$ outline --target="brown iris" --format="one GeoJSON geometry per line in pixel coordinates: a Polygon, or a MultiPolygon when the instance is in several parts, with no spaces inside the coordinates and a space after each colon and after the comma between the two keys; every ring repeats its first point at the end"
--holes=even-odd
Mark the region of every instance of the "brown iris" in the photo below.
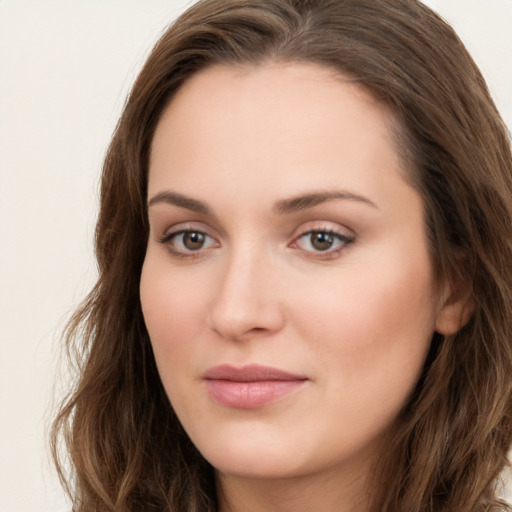
{"type": "Polygon", "coordinates": [[[190,231],[192,232],[187,232],[183,234],[183,244],[188,250],[193,251],[198,250],[202,248],[205,242],[205,235],[200,232],[190,231]]]}
{"type": "Polygon", "coordinates": [[[325,251],[331,248],[334,242],[334,237],[332,234],[324,232],[312,232],[310,236],[311,244],[313,248],[319,251],[325,251]]]}

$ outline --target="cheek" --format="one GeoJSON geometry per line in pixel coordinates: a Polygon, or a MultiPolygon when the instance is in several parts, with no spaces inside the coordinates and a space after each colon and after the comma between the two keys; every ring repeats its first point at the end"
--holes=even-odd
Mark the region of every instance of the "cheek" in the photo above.
{"type": "Polygon", "coordinates": [[[200,334],[201,325],[198,319],[204,316],[204,310],[201,298],[200,288],[192,286],[179,277],[180,272],[171,272],[164,263],[160,263],[154,258],[147,257],[143,267],[140,285],[140,296],[143,314],[161,375],[166,375],[172,367],[179,365],[181,361],[187,357],[187,352],[191,345],[182,341],[196,339],[200,334]]]}
{"type": "MultiPolygon", "coordinates": [[[[328,414],[334,425],[352,424],[354,439],[370,439],[385,431],[394,421],[407,402],[420,377],[428,351],[433,331],[430,302],[423,286],[413,286],[405,281],[399,287],[396,279],[389,275],[372,286],[358,286],[352,282],[352,293],[326,301],[326,316],[321,320],[316,309],[316,323],[318,327],[315,332],[317,361],[322,369],[320,376],[322,386],[326,389],[326,396],[332,397],[328,414]]],[[[340,442],[346,442],[343,436],[340,442]]]]}
{"type": "Polygon", "coordinates": [[[377,394],[383,381],[394,387],[402,387],[407,390],[414,386],[423,366],[435,326],[436,309],[434,304],[432,280],[429,261],[425,259],[412,263],[390,256],[388,265],[383,257],[374,265],[363,264],[360,272],[354,266],[345,275],[341,275],[334,282],[343,283],[336,287],[320,286],[309,288],[310,293],[304,295],[302,305],[297,298],[297,318],[308,319],[301,324],[303,338],[311,340],[313,349],[325,360],[325,364],[337,368],[346,385],[348,381],[356,388],[361,385],[361,379],[365,379],[369,389],[375,386],[377,394]]]}

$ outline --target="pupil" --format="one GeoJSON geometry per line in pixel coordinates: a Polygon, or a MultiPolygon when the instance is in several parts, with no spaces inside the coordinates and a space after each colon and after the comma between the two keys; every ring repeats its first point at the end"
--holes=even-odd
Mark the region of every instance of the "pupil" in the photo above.
{"type": "Polygon", "coordinates": [[[184,234],[183,241],[185,247],[190,250],[198,250],[203,246],[205,238],[204,234],[197,232],[189,232],[184,234]]]}
{"type": "Polygon", "coordinates": [[[328,233],[319,232],[311,234],[311,241],[312,245],[316,250],[323,251],[328,250],[332,245],[334,241],[334,237],[328,233]]]}

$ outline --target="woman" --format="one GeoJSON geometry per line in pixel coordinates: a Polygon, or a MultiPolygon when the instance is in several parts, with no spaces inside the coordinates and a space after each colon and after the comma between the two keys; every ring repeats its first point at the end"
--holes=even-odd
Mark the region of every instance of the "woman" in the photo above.
{"type": "Polygon", "coordinates": [[[512,440],[512,161],[508,136],[477,68],[452,30],[435,14],[415,0],[206,0],[195,5],[174,23],[155,46],[133,88],[111,144],[104,167],[96,244],[100,275],[96,287],[71,322],[67,335],[82,364],[80,379],[56,420],[53,440],[63,433],[74,470],[72,495],[75,511],[173,510],[177,511],[294,510],[463,512],[506,509],[494,490],[512,440]]]}

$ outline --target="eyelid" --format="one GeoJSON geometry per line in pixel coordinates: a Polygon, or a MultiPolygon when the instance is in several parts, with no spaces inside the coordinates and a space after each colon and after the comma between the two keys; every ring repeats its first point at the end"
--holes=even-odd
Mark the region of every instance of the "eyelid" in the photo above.
{"type": "Polygon", "coordinates": [[[310,221],[303,223],[296,229],[292,232],[291,238],[295,239],[311,232],[330,232],[348,238],[355,238],[356,234],[354,230],[349,228],[346,226],[337,222],[330,221],[324,220],[326,221],[310,221]]]}
{"type": "Polygon", "coordinates": [[[192,259],[202,257],[209,251],[212,249],[220,247],[220,243],[217,237],[212,233],[210,228],[202,223],[183,222],[166,229],[162,235],[156,237],[156,241],[161,244],[164,245],[171,255],[183,259],[192,259]],[[214,242],[207,247],[202,247],[196,250],[180,249],[171,244],[173,240],[187,233],[200,233],[209,239],[214,242]]]}
{"type": "Polygon", "coordinates": [[[215,239],[218,237],[207,224],[199,221],[186,221],[184,222],[180,222],[167,226],[166,228],[161,230],[161,234],[157,234],[156,237],[160,240],[171,237],[179,233],[190,231],[195,231],[203,233],[215,239]]]}
{"type": "Polygon", "coordinates": [[[299,250],[309,257],[316,259],[331,259],[335,258],[342,252],[348,249],[348,247],[354,243],[356,239],[356,235],[353,230],[339,224],[328,221],[314,221],[302,225],[296,230],[292,236],[292,241],[287,247],[299,250]],[[330,234],[339,240],[339,245],[333,248],[326,249],[325,251],[301,248],[298,243],[300,239],[315,233],[321,233],[330,234]]]}

